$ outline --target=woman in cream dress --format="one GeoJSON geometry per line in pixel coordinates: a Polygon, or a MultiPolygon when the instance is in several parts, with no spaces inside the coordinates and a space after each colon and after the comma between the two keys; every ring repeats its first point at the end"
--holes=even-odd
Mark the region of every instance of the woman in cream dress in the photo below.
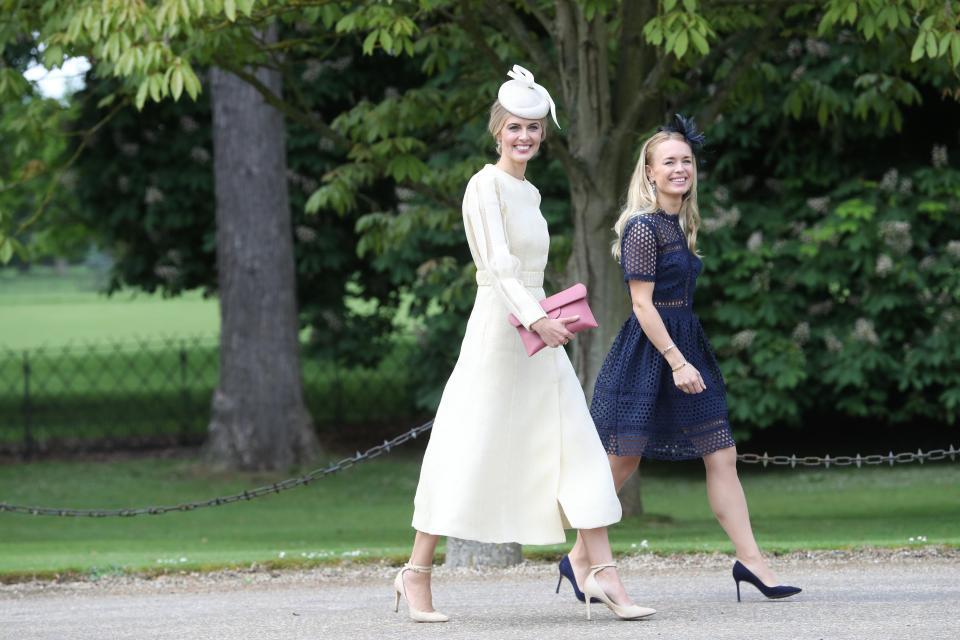
{"type": "Polygon", "coordinates": [[[410,561],[395,577],[396,603],[405,594],[411,619],[439,623],[448,618],[432,609],[429,572],[438,538],[443,535],[490,543],[556,544],[565,542],[565,528],[579,528],[595,570],[585,584],[621,618],[638,618],[655,612],[632,604],[613,566],[606,527],[621,520],[621,509],[606,456],[590,416],[582,389],[562,345],[574,337],[564,326],[577,318],[548,319],[538,302],[546,296],[542,287],[549,246],[548,226],[539,209],[540,192],[523,177],[527,161],[535,155],[544,136],[547,110],[556,113],[549,95],[523,67],[514,67],[491,110],[490,129],[501,157],[495,165],[487,165],[470,179],[463,200],[464,229],[477,270],[477,292],[458,360],[444,390],[422,466],[412,525],[417,531],[410,561]],[[528,357],[515,329],[506,319],[512,312],[526,328],[537,332],[551,348],[528,357]]]}

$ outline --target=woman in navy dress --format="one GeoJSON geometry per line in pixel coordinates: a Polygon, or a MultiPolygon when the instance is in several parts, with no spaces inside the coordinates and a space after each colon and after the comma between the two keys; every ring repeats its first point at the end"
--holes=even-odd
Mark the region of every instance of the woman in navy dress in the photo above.
{"type": "MultiPolygon", "coordinates": [[[[800,592],[800,588],[780,586],[761,553],[753,535],[746,500],[736,470],[736,449],[729,425],[724,382],[714,354],[692,306],[695,283],[703,265],[695,247],[700,220],[696,197],[697,179],[695,151],[704,140],[691,121],[678,115],[673,125],[663,128],[644,143],[628,192],[628,201],[614,228],[618,236],[612,251],[621,264],[634,310],[620,330],[598,375],[590,411],[608,455],[617,491],[637,469],[641,458],[668,460],[704,459],[709,505],[736,549],[734,572],[738,596],[740,580],[753,584],[768,597],[785,597],[800,592]]],[[[575,580],[587,574],[579,540],[560,569],[575,580]]]]}

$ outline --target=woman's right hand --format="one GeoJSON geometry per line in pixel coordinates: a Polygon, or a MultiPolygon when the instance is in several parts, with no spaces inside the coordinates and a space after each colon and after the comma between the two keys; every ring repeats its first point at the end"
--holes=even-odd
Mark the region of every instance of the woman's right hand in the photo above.
{"type": "Polygon", "coordinates": [[[533,323],[530,328],[538,334],[547,346],[556,347],[567,344],[574,337],[573,333],[566,329],[566,325],[572,322],[579,320],[579,315],[555,319],[551,319],[547,317],[542,318],[533,323]]]}
{"type": "Polygon", "coordinates": [[[700,373],[692,364],[687,361],[678,369],[673,372],[673,379],[676,387],[685,393],[692,394],[696,394],[705,390],[706,386],[700,373]]]}

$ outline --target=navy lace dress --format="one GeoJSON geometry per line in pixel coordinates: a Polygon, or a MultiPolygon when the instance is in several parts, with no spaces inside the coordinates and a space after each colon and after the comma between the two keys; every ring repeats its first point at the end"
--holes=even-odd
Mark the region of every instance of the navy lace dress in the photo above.
{"type": "Polygon", "coordinates": [[[689,250],[677,216],[659,212],[637,215],[626,224],[621,239],[621,263],[625,280],[655,281],[653,301],[672,339],[689,363],[696,367],[704,379],[706,390],[697,394],[687,394],[676,388],[669,365],[645,335],[633,313],[624,323],[599,372],[591,406],[591,413],[605,448],[609,454],[671,460],[699,458],[714,451],[734,445],[728,419],[724,384],[714,353],[692,308],[692,301],[697,277],[702,269],[702,261],[689,250]]]}

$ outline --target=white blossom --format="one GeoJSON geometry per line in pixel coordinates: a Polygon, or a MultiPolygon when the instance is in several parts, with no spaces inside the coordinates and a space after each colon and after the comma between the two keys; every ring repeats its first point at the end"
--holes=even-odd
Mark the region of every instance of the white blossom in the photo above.
{"type": "Polygon", "coordinates": [[[824,336],[824,342],[826,347],[828,351],[835,353],[839,352],[843,350],[843,343],[834,336],[831,332],[827,332],[824,336]]]}
{"type": "Polygon", "coordinates": [[[807,199],[806,204],[813,210],[818,213],[823,214],[827,212],[830,204],[830,196],[823,196],[821,197],[816,197],[807,199]]]}
{"type": "Polygon", "coordinates": [[[808,322],[804,321],[797,324],[792,333],[792,338],[797,344],[802,346],[809,340],[810,334],[810,326],[808,322]]]}
{"type": "Polygon", "coordinates": [[[877,344],[879,339],[875,331],[874,325],[871,320],[864,318],[859,318],[855,321],[855,325],[852,334],[853,339],[862,342],[872,344],[877,344]]]}
{"type": "Polygon", "coordinates": [[[942,168],[947,166],[948,162],[948,154],[946,145],[934,145],[931,154],[931,162],[934,168],[942,168]]]}
{"type": "Polygon", "coordinates": [[[897,168],[890,168],[883,176],[879,185],[881,190],[888,192],[892,192],[896,190],[899,180],[899,174],[897,168]]]}
{"type": "Polygon", "coordinates": [[[294,231],[296,238],[301,242],[306,244],[315,241],[317,237],[317,232],[313,229],[304,225],[297,225],[294,231]]]}
{"type": "Polygon", "coordinates": [[[895,253],[902,254],[906,253],[912,246],[911,226],[909,222],[905,221],[885,221],[880,224],[880,234],[886,245],[892,249],[895,253]]]}
{"type": "Polygon", "coordinates": [[[763,233],[759,230],[752,233],[747,242],[747,248],[752,252],[756,252],[763,246],[764,242],[763,233]]]}
{"type": "Polygon", "coordinates": [[[145,190],[144,203],[149,206],[161,202],[165,199],[164,193],[158,188],[154,186],[150,186],[145,190]]]}
{"type": "Polygon", "coordinates": [[[894,264],[892,258],[885,254],[881,254],[877,259],[875,267],[875,271],[878,276],[884,277],[892,271],[894,264]]]}
{"type": "Polygon", "coordinates": [[[752,330],[743,330],[733,335],[731,340],[733,347],[739,351],[749,348],[752,344],[756,336],[756,331],[752,330]]]}
{"type": "Polygon", "coordinates": [[[190,154],[192,159],[196,162],[200,164],[206,164],[210,161],[211,155],[204,147],[196,146],[191,149],[190,154]]]}

